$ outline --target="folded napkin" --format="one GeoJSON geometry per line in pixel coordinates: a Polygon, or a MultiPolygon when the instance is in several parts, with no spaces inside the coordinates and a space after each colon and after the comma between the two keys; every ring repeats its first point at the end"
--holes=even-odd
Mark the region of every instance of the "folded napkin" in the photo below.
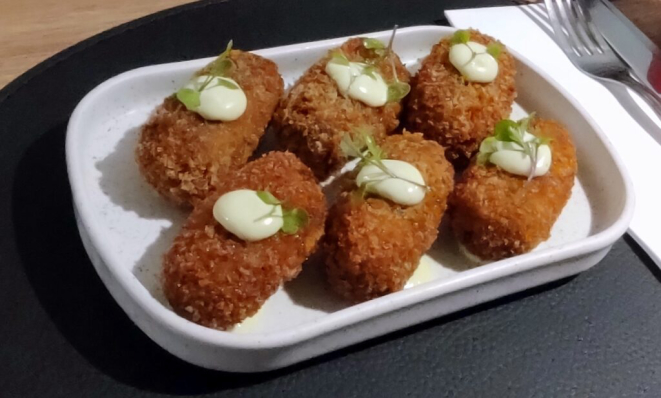
{"type": "Polygon", "coordinates": [[[661,267],[661,235],[656,231],[661,221],[661,138],[661,122],[645,104],[631,92],[623,90],[618,95],[630,95],[636,103],[643,104],[640,108],[634,106],[628,108],[632,114],[638,113],[635,120],[606,87],[577,70],[550,36],[552,29],[548,22],[544,6],[540,4],[531,5],[455,10],[446,11],[445,15],[452,25],[461,28],[474,28],[497,38],[507,46],[520,53],[546,72],[578,100],[613,144],[627,168],[633,182],[636,198],[635,209],[629,232],[657,264],[661,267]],[[639,117],[642,110],[649,117],[639,117]],[[651,134],[656,134],[658,141],[651,134]]]}

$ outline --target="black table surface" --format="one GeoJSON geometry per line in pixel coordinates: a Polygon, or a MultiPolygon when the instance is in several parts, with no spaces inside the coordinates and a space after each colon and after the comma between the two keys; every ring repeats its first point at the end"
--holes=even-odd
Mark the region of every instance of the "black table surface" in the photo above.
{"type": "Polygon", "coordinates": [[[187,364],[164,351],[143,334],[117,306],[97,276],[81,244],[75,224],[65,164],[64,141],[67,121],[76,104],[93,87],[114,75],[139,66],[215,55],[230,37],[243,49],[256,49],[386,29],[395,25],[445,24],[443,9],[505,4],[501,1],[363,0],[331,0],[308,2],[288,0],[228,0],[196,3],[166,11],[121,26],[79,44],[38,65],[0,91],[0,345],[0,397],[125,397],[157,395],[387,397],[416,396],[481,397],[568,397],[661,396],[661,276],[654,264],[629,237],[622,238],[600,264],[578,276],[435,320],[278,371],[259,374],[236,374],[210,371],[187,364]]]}

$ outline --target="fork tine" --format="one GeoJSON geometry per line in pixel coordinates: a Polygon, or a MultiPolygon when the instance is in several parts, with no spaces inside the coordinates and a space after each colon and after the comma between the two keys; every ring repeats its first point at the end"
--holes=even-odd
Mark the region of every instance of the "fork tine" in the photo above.
{"type": "Polygon", "coordinates": [[[583,3],[585,1],[577,0],[576,3],[576,8],[581,17],[585,24],[587,33],[590,38],[599,52],[604,53],[612,51],[610,47],[607,43],[603,36],[593,23],[592,18],[589,12],[589,6],[586,12],[583,3]]]}
{"type": "Polygon", "coordinates": [[[596,41],[594,41],[589,32],[587,22],[579,0],[566,0],[568,4],[567,3],[568,12],[571,16],[572,25],[575,31],[578,35],[579,41],[581,41],[591,55],[598,52],[598,47],[596,41]]]}
{"type": "Polygon", "coordinates": [[[566,0],[566,2],[562,0],[557,0],[556,3],[560,12],[561,17],[560,19],[567,33],[568,38],[573,48],[578,54],[580,56],[591,55],[587,48],[578,36],[580,36],[577,32],[577,24],[575,20],[574,15],[571,9],[571,0],[566,0]]]}
{"type": "Polygon", "coordinates": [[[549,17],[549,21],[554,31],[556,40],[561,48],[570,59],[572,59],[580,55],[569,40],[569,32],[563,25],[564,17],[561,13],[558,2],[558,0],[545,0],[546,9],[549,17]]]}

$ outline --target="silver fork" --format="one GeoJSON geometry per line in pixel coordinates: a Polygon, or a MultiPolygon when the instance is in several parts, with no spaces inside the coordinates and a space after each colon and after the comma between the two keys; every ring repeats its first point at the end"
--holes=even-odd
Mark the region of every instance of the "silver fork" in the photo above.
{"type": "Polygon", "coordinates": [[[661,103],[652,90],[637,80],[632,74],[628,66],[612,49],[592,22],[589,14],[580,0],[544,0],[551,25],[554,31],[556,39],[561,48],[573,64],[584,73],[597,80],[617,82],[634,90],[640,97],[644,99],[661,119],[661,103]]]}

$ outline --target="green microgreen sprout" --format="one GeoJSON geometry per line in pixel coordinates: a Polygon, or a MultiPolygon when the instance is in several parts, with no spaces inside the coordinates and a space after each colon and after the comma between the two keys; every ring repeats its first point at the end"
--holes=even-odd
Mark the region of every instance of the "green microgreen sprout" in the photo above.
{"type": "Polygon", "coordinates": [[[348,66],[350,65],[350,62],[344,53],[339,49],[338,49],[331,52],[331,59],[332,61],[341,65],[348,66]]]}
{"type": "Polygon", "coordinates": [[[273,206],[269,213],[256,219],[255,221],[259,221],[269,217],[278,217],[275,213],[278,206],[282,206],[282,212],[283,224],[280,230],[285,233],[291,235],[295,234],[308,223],[309,219],[307,212],[303,209],[297,208],[285,208],[282,202],[267,190],[256,191],[257,196],[266,204],[273,206]]]}
{"type": "Polygon", "coordinates": [[[502,46],[498,43],[496,42],[492,42],[488,44],[486,48],[486,52],[491,55],[494,59],[498,59],[501,54],[503,50],[502,46]]]}
{"type": "Polygon", "coordinates": [[[380,40],[371,38],[363,38],[363,45],[365,49],[371,50],[379,57],[383,57],[386,53],[386,48],[385,46],[380,40]]]}
{"type": "Polygon", "coordinates": [[[511,142],[521,147],[520,151],[530,158],[531,164],[527,181],[531,181],[535,174],[538,160],[538,150],[540,146],[549,144],[551,139],[543,137],[535,137],[529,140],[524,140],[525,134],[529,128],[531,122],[535,116],[534,112],[527,117],[516,121],[506,119],[502,120],[495,125],[493,136],[487,138],[481,143],[477,159],[478,164],[483,165],[488,162],[492,154],[497,150],[495,145],[497,141],[506,142],[511,142]]]}
{"type": "Polygon", "coordinates": [[[199,72],[207,77],[199,84],[194,84],[194,88],[182,88],[176,92],[176,97],[188,110],[195,111],[200,105],[200,98],[201,92],[207,88],[211,82],[215,81],[217,86],[222,86],[231,89],[239,89],[239,86],[225,79],[236,65],[229,57],[234,41],[230,40],[227,45],[226,49],[217,58],[199,72]]]}
{"type": "Polygon", "coordinates": [[[395,25],[388,44],[386,51],[386,57],[389,57],[390,60],[394,78],[394,81],[388,84],[387,102],[398,102],[409,94],[411,88],[408,83],[399,81],[394,59],[394,55],[392,48],[398,25],[395,25]]]}
{"type": "Polygon", "coordinates": [[[455,31],[451,39],[451,43],[454,44],[465,44],[469,42],[470,38],[470,31],[466,30],[459,30],[455,31]]]}
{"type": "Polygon", "coordinates": [[[389,177],[402,180],[427,190],[430,188],[426,185],[398,176],[393,173],[383,162],[387,155],[383,150],[376,142],[371,134],[365,129],[356,129],[354,135],[347,133],[343,136],[340,146],[342,153],[348,158],[356,158],[361,159],[356,167],[361,168],[371,164],[376,167],[389,177]]]}

